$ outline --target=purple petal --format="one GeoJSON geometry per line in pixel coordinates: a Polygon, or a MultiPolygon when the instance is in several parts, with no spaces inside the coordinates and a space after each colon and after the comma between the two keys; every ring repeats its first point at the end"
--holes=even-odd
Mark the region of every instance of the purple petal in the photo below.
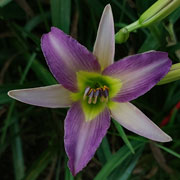
{"type": "Polygon", "coordinates": [[[171,62],[169,58],[167,53],[163,52],[153,51],[149,52],[135,55],[126,57],[123,59],[111,65],[104,70],[103,74],[106,75],[112,76],[112,77],[120,79],[122,83],[122,87],[120,91],[114,99],[116,101],[121,102],[125,102],[130,101],[142,95],[148,91],[161,79],[167,74],[171,66],[171,62]]]}
{"type": "Polygon", "coordinates": [[[96,56],[102,68],[103,69],[112,64],[114,60],[115,41],[114,34],[114,24],[112,12],[111,7],[110,5],[107,5],[104,10],[102,15],[98,30],[97,35],[96,41],[95,42],[93,54],[96,56]]]}
{"type": "Polygon", "coordinates": [[[9,91],[8,94],[10,97],[22,102],[25,103],[38,106],[54,108],[63,107],[69,107],[72,103],[70,96],[70,91],[66,90],[63,86],[58,84],[59,85],[53,85],[44,87],[34,88],[25,89],[15,90],[9,91]]]}
{"type": "Polygon", "coordinates": [[[48,65],[52,73],[60,84],[61,84],[66,88],[71,91],[76,92],[77,88],[76,72],[83,70],[92,72],[96,72],[100,70],[100,66],[98,62],[92,53],[91,53],[83,46],[79,44],[76,40],[69,36],[65,34],[60,30],[54,27],[52,27],[50,32],[46,34],[43,35],[41,39],[41,44],[42,50],[48,65]]]}
{"type": "Polygon", "coordinates": [[[85,121],[85,119],[80,103],[75,103],[68,112],[67,116],[65,120],[65,137],[64,139],[66,152],[69,158],[69,160],[68,165],[73,175],[75,175],[87,165],[87,164],[93,156],[96,150],[100,144],[102,139],[106,133],[110,125],[110,114],[108,109],[105,109],[104,112],[100,113],[96,118],[90,121],[85,121]]]}
{"type": "Polygon", "coordinates": [[[161,142],[167,142],[172,140],[170,136],[169,136],[165,133],[156,125],[144,114],[137,108],[132,104],[130,103],[115,103],[115,105],[110,108],[111,110],[112,117],[124,127],[133,132],[140,135],[145,137],[149,139],[161,142]]]}

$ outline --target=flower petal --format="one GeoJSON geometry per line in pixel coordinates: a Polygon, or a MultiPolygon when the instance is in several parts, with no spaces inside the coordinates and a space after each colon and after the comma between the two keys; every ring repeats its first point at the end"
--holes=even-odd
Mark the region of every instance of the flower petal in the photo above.
{"type": "Polygon", "coordinates": [[[82,70],[96,72],[100,70],[100,67],[98,62],[92,53],[91,53],[83,46],[79,44],[76,40],[69,36],[65,34],[60,30],[58,28],[52,27],[50,32],[46,34],[43,35],[41,39],[41,44],[42,50],[48,65],[52,73],[60,84],[61,84],[66,88],[71,91],[75,92],[77,90],[76,79],[76,73],[80,70],[82,70]]]}
{"type": "Polygon", "coordinates": [[[8,94],[10,97],[22,102],[29,104],[38,106],[54,108],[63,107],[69,107],[72,103],[70,96],[70,92],[63,87],[64,86],[57,84],[59,85],[53,85],[44,87],[34,88],[25,89],[15,90],[9,91],[8,94]]]}
{"type": "Polygon", "coordinates": [[[99,26],[95,43],[93,53],[97,58],[100,64],[102,69],[106,68],[108,66],[113,63],[114,59],[115,44],[114,31],[114,24],[112,12],[111,7],[110,5],[107,5],[104,10],[101,18],[99,26]]]}
{"type": "Polygon", "coordinates": [[[75,103],[68,112],[67,116],[65,120],[65,137],[64,139],[66,152],[69,158],[69,160],[68,165],[73,175],[76,175],[80,170],[84,168],[93,156],[96,150],[100,144],[102,139],[106,133],[110,125],[110,114],[108,109],[106,109],[94,119],[90,121],[86,122],[85,119],[80,103],[75,103]]]}
{"type": "Polygon", "coordinates": [[[126,57],[123,59],[113,64],[105,69],[103,73],[104,75],[108,75],[120,79],[122,83],[122,87],[117,95],[114,99],[116,101],[121,102],[125,102],[130,101],[142,95],[151,89],[159,80],[165,76],[165,75],[169,70],[171,66],[171,62],[169,58],[167,53],[163,52],[153,51],[149,52],[135,55],[126,57]]]}
{"type": "Polygon", "coordinates": [[[161,142],[167,142],[172,140],[170,136],[169,136],[165,133],[156,125],[144,114],[137,108],[132,104],[130,103],[116,103],[109,109],[111,109],[112,117],[124,127],[133,132],[142,136],[146,137],[146,138],[161,142]]]}

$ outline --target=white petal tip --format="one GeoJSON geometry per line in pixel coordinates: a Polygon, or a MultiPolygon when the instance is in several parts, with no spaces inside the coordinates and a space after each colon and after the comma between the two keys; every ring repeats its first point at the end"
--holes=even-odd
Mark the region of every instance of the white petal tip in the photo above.
{"type": "Polygon", "coordinates": [[[154,141],[161,142],[165,142],[163,143],[172,141],[172,138],[168,135],[164,133],[164,135],[163,136],[158,138],[159,139],[154,139],[154,141]]]}
{"type": "Polygon", "coordinates": [[[111,6],[112,5],[108,4],[104,7],[107,8],[111,8],[111,6]]]}
{"type": "Polygon", "coordinates": [[[104,9],[104,13],[110,13],[112,17],[112,9],[110,4],[107,4],[104,9]]]}
{"type": "MultiPolygon", "coordinates": [[[[7,95],[11,98],[12,98],[19,101],[23,102],[20,97],[21,97],[20,94],[21,94],[21,90],[12,90],[8,91],[7,95]]],[[[22,92],[22,94],[23,94],[23,93],[22,92]]]]}
{"type": "Polygon", "coordinates": [[[161,142],[168,142],[172,141],[172,138],[170,136],[166,135],[166,139],[165,137],[164,140],[161,142]]]}
{"type": "Polygon", "coordinates": [[[7,95],[12,98],[15,98],[13,95],[14,90],[10,90],[12,91],[8,91],[7,95]]]}

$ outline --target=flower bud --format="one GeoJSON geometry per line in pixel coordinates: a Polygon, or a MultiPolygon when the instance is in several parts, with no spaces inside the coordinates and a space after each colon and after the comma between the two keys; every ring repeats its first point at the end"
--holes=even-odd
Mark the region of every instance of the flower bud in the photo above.
{"type": "Polygon", "coordinates": [[[124,28],[120,29],[120,30],[115,36],[115,38],[116,42],[121,43],[122,43],[126,42],[129,37],[129,33],[127,28],[124,28]]]}
{"type": "Polygon", "coordinates": [[[139,19],[139,22],[142,28],[143,27],[148,26],[154,23],[163,19],[167,16],[177,8],[180,6],[180,0],[159,0],[155,3],[142,14],[139,19]]]}
{"type": "Polygon", "coordinates": [[[165,84],[178,80],[180,80],[180,63],[179,63],[172,65],[172,66],[170,70],[166,76],[156,85],[161,85],[165,84]]]}

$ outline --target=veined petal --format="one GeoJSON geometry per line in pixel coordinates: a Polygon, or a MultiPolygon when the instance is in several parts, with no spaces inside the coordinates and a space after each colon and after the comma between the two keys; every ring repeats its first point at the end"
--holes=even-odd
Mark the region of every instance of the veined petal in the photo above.
{"type": "Polygon", "coordinates": [[[111,113],[113,118],[122,125],[122,126],[135,133],[145,137],[149,139],[161,142],[167,142],[172,140],[170,136],[169,136],[165,133],[156,125],[144,114],[137,108],[132,104],[130,103],[115,103],[111,108],[110,106],[111,113]]]}
{"type": "Polygon", "coordinates": [[[100,64],[102,69],[106,68],[108,66],[113,63],[114,59],[115,44],[114,31],[114,24],[112,12],[111,7],[110,5],[107,5],[104,10],[101,18],[99,26],[95,43],[93,53],[97,58],[100,64]]]}
{"type": "Polygon", "coordinates": [[[171,62],[169,58],[168,59],[168,54],[164,52],[152,51],[148,51],[150,52],[135,55],[126,57],[123,59],[111,65],[104,70],[103,74],[111,76],[115,78],[119,78],[122,82],[122,86],[119,92],[115,98],[113,99],[116,101],[121,102],[125,102],[130,101],[142,95],[148,91],[161,79],[167,74],[170,69],[171,65],[171,62]]]}
{"type": "Polygon", "coordinates": [[[88,51],[85,47],[79,44],[76,40],[71,37],[67,35],[57,28],[53,27],[52,27],[50,32],[46,34],[43,35],[41,39],[41,47],[46,60],[49,67],[52,73],[60,84],[61,84],[66,88],[71,91],[75,92],[77,89],[76,78],[76,74],[79,70],[83,70],[92,72],[96,72],[100,70],[100,66],[94,55],[88,51]]]}
{"type": "Polygon", "coordinates": [[[58,84],[59,85],[54,85],[36,88],[34,88],[15,90],[9,91],[8,94],[10,97],[22,102],[25,103],[38,106],[54,108],[63,107],[69,107],[72,103],[70,96],[70,91],[66,90],[63,86],[58,84]]]}
{"type": "Polygon", "coordinates": [[[65,137],[64,139],[66,152],[69,158],[69,160],[68,165],[73,175],[76,175],[80,170],[84,168],[93,156],[96,150],[100,144],[110,125],[110,114],[108,109],[106,109],[101,113],[94,119],[88,122],[85,121],[85,119],[80,103],[75,103],[68,112],[67,116],[65,120],[65,137]]]}

